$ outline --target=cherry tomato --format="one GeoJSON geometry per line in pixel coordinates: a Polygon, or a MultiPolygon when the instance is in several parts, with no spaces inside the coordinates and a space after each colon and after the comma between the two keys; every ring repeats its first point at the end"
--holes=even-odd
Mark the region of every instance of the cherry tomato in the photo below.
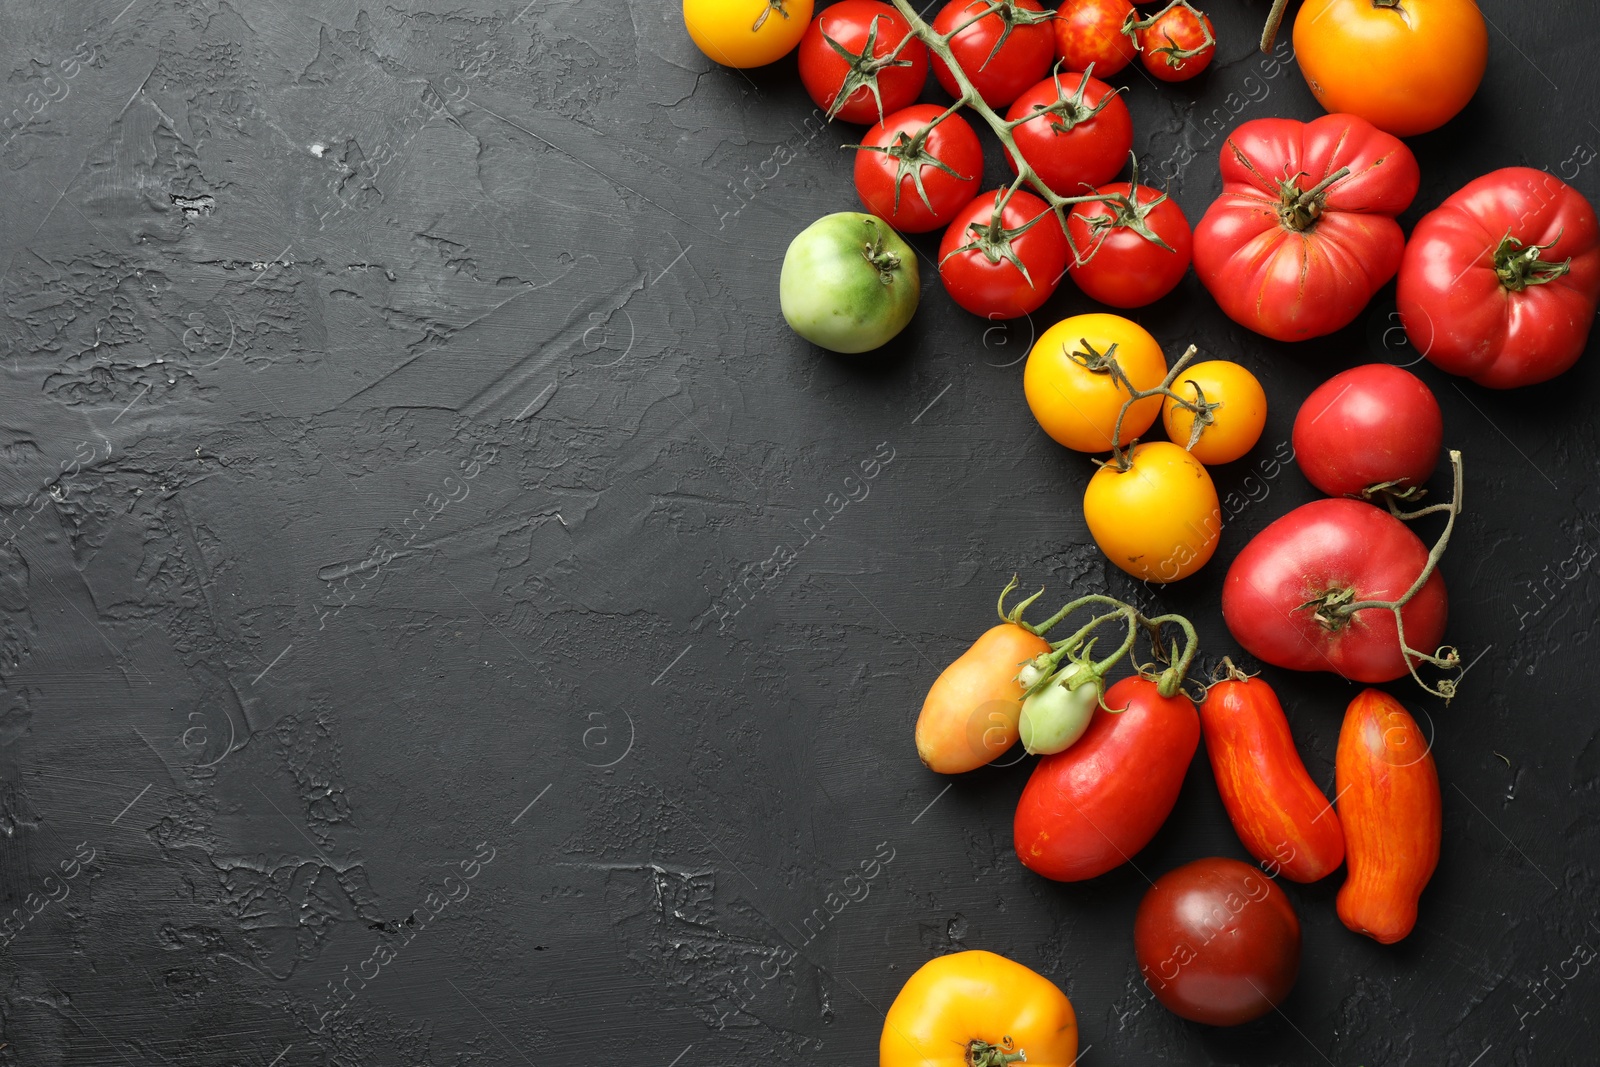
{"type": "Polygon", "coordinates": [[[867,131],[855,160],[854,177],[857,192],[868,211],[888,221],[897,231],[919,233],[946,226],[976,195],[983,168],[982,145],[969,123],[959,114],[946,114],[946,108],[924,103],[900,110],[867,131]]]}
{"type": "Polygon", "coordinates": [[[1122,29],[1134,9],[1129,0],[1065,0],[1058,10],[1054,24],[1056,53],[1069,71],[1084,71],[1093,66],[1095,74],[1102,78],[1116,74],[1131,62],[1137,51],[1135,43],[1122,29]]]}
{"type": "MultiPolygon", "coordinates": [[[[1020,154],[1049,188],[1062,196],[1080,195],[1116,176],[1127,159],[1133,142],[1132,119],[1120,93],[1096,78],[1083,74],[1058,74],[1037,84],[1018,97],[1005,116],[1012,123],[1036,116],[1013,127],[1012,134],[1020,154]]],[[[1018,168],[1008,149],[1005,156],[1014,174],[1018,168]]]]}
{"type": "Polygon", "coordinates": [[[977,196],[952,221],[943,236],[939,251],[940,277],[954,301],[969,312],[992,319],[1016,318],[1038,309],[1054,292],[1064,274],[1070,254],[1066,236],[1052,209],[1040,198],[1021,189],[1009,195],[997,216],[995,207],[1007,191],[998,190],[977,196]]]}
{"type": "Polygon", "coordinates": [[[1170,82],[1186,81],[1198,75],[1208,67],[1215,53],[1215,36],[1210,18],[1188,4],[1186,0],[1175,0],[1155,15],[1140,21],[1136,39],[1144,66],[1154,78],[1170,82]]]}
{"type": "MultiPolygon", "coordinates": [[[[1257,444],[1265,426],[1267,403],[1265,392],[1253,374],[1239,364],[1226,361],[1205,361],[1186,368],[1172,388],[1180,397],[1200,405],[1218,405],[1211,409],[1198,438],[1189,450],[1196,459],[1209,466],[1232,462],[1244,456],[1257,444]]],[[[1162,420],[1169,439],[1188,448],[1197,414],[1169,399],[1163,399],[1162,420]]]]}
{"type": "Polygon", "coordinates": [[[1123,196],[1123,201],[1094,201],[1075,206],[1068,218],[1068,230],[1078,254],[1067,270],[1080,289],[1094,300],[1120,308],[1142,308],[1174,290],[1190,266],[1193,250],[1192,231],[1178,204],[1164,193],[1143,185],[1136,188],[1128,183],[1115,183],[1099,187],[1098,192],[1123,196]]]}
{"type": "Polygon", "coordinates": [[[1014,844],[1021,863],[1038,874],[1059,881],[1079,881],[1097,877],[1125,863],[1148,844],[1170,814],[1199,743],[1200,725],[1193,703],[1181,693],[1170,698],[1160,696],[1157,683],[1135,675],[1117,682],[1105,693],[1105,706],[1096,710],[1085,734],[1064,752],[1040,758],[1019,799],[1014,819],[1014,844]]]}
{"type": "Polygon", "coordinates": [[[1016,677],[1026,662],[1051,649],[1048,641],[1012,623],[1002,623],[991,628],[940,674],[926,697],[915,728],[916,747],[923,763],[936,772],[951,774],[973,770],[996,759],[1017,741],[1024,689],[1016,677]]]}
{"type": "Polygon", "coordinates": [[[1434,471],[1442,448],[1442,415],[1435,396],[1421,380],[1404,369],[1385,364],[1369,364],[1341,372],[1316,389],[1301,406],[1294,422],[1293,447],[1301,470],[1314,487],[1331,496],[1365,497],[1368,490],[1385,485],[1398,492],[1424,484],[1434,471]]]}
{"type": "MultiPolygon", "coordinates": [[[[1029,407],[1043,429],[1057,442],[1076,451],[1095,453],[1110,451],[1118,413],[1131,394],[1115,380],[1107,367],[1106,358],[1114,358],[1124,375],[1139,391],[1154,388],[1166,377],[1167,363],[1158,342],[1140,325],[1120,316],[1105,314],[1072,316],[1051,326],[1035,342],[1024,370],[1024,391],[1029,407]]],[[[1150,428],[1160,411],[1160,396],[1140,400],[1130,407],[1123,423],[1120,443],[1131,442],[1150,428]]]]}
{"type": "MultiPolygon", "coordinates": [[[[1330,671],[1350,680],[1371,684],[1391,681],[1408,673],[1393,612],[1380,606],[1344,612],[1341,606],[1373,601],[1391,602],[1402,596],[1425,570],[1429,549],[1404,523],[1382,508],[1351,499],[1322,499],[1297,508],[1265,528],[1236,557],[1225,580],[1221,607],[1229,631],[1248,652],[1268,664],[1303,671],[1330,671]]],[[[1448,603],[1443,577],[1436,569],[1402,610],[1407,644],[1431,652],[1443,639],[1448,603]]]]}
{"type": "Polygon", "coordinates": [[[1357,115],[1396,136],[1411,136],[1438,128],[1462,110],[1476,91],[1487,66],[1488,30],[1475,0],[1405,0],[1404,4],[1356,0],[1307,0],[1295,21],[1293,36],[1294,54],[1314,95],[1327,111],[1357,115]]]}
{"type": "Polygon", "coordinates": [[[1272,878],[1280,873],[1297,882],[1315,882],[1336,870],[1344,860],[1345,840],[1337,814],[1304,768],[1279,699],[1265,680],[1232,670],[1229,677],[1210,686],[1200,707],[1203,734],[1218,790],[1239,839],[1272,878]]]}
{"type": "Polygon", "coordinates": [[[875,123],[915,102],[926,81],[930,62],[926,46],[912,36],[909,24],[892,6],[875,0],[842,0],[819,13],[800,42],[798,57],[799,73],[812,100],[830,116],[861,124],[875,123]]]}
{"type": "MultiPolygon", "coordinates": [[[[996,0],[1002,5],[985,15],[994,4],[989,0],[950,0],[935,18],[931,28],[947,37],[963,24],[969,24],[949,41],[952,54],[981,98],[993,109],[1006,106],[1047,74],[1055,51],[1054,33],[1048,24],[1054,13],[1044,11],[1036,0],[996,0]]],[[[959,98],[961,89],[954,75],[938,56],[931,57],[935,76],[949,95],[959,98]]]]}
{"type": "Polygon", "coordinates": [[[1135,950],[1145,982],[1162,1005],[1185,1019],[1213,1026],[1238,1026],[1267,1014],[1289,994],[1298,976],[1302,944],[1301,927],[1294,908],[1282,890],[1261,872],[1238,860],[1208,857],[1191,862],[1158,878],[1142,900],[1135,921],[1135,950]]]}
{"type": "Polygon", "coordinates": [[[1071,1067],[1078,1055],[1078,1027],[1075,1012],[1068,998],[1049,980],[1019,963],[986,951],[970,950],[935,957],[912,974],[888,1011],[881,1036],[878,1067],[994,1067],[1015,1062],[1044,1067],[1071,1067]]]}
{"type": "Polygon", "coordinates": [[[1136,578],[1153,583],[1167,583],[1187,577],[1203,567],[1215,552],[1221,533],[1221,509],[1214,483],[1203,465],[1187,451],[1171,442],[1157,441],[1136,445],[1129,453],[1130,467],[1125,471],[1108,461],[1090,479],[1084,499],[1084,516],[1092,537],[1114,565],[1136,578]]]}
{"type": "Polygon", "coordinates": [[[793,50],[806,32],[813,14],[814,0],[683,0],[683,13],[687,30],[694,42],[710,58],[721,65],[737,68],[751,68],[773,63],[793,50]]]}

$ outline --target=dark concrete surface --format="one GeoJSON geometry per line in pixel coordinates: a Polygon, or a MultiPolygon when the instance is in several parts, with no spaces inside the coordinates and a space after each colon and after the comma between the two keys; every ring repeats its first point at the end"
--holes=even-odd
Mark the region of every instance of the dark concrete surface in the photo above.
{"type": "MultiPolygon", "coordinates": [[[[917,763],[910,728],[934,674],[990,622],[995,593],[1014,571],[1056,599],[1093,591],[1137,595],[1089,541],[1079,506],[1091,465],[1046,440],[1023,403],[1019,362],[1034,330],[1091,305],[1068,284],[1032,321],[991,328],[955,308],[926,269],[922,312],[881,358],[835,359],[797,341],[776,311],[777,268],[790,237],[820,213],[854,208],[847,128],[819,129],[790,61],[747,74],[715,68],[690,45],[672,0],[439,4],[204,0],[14,0],[0,9],[4,86],[0,388],[0,909],[0,1064],[233,1066],[874,1064],[883,1008],[930,954],[978,946],[1008,954],[1059,982],[1080,1012],[1086,1065],[1586,1065],[1595,1063],[1600,989],[1600,743],[1594,709],[1599,355],[1553,384],[1499,395],[1418,367],[1445,407],[1447,442],[1467,454],[1468,512],[1444,568],[1454,604],[1448,634],[1475,663],[1452,707],[1394,685],[1433,733],[1446,804],[1443,855],[1412,938],[1387,948],[1345,931],[1332,911],[1339,881],[1286,887],[1306,927],[1304,974],[1281,1014],[1229,1033],[1187,1025],[1152,1002],[1132,961],[1132,916],[1147,882],[1131,867],[1070,887],[1025,873],[1011,851],[1011,815],[1028,763],[945,781],[917,763]]],[[[1480,172],[1517,163],[1548,169],[1600,197],[1593,5],[1483,0],[1494,27],[1490,73],[1473,104],[1444,131],[1415,139],[1424,185],[1406,224],[1480,172]]],[[[1256,530],[1314,493],[1282,455],[1298,401],[1335,370],[1376,359],[1410,364],[1387,289],[1355,327],[1290,348],[1228,323],[1193,278],[1139,317],[1174,354],[1188,342],[1256,369],[1275,406],[1258,452],[1217,475],[1230,517],[1217,562],[1157,600],[1195,618],[1209,659],[1236,653],[1215,607],[1226,563],[1256,530]]],[[[1297,70],[1253,51],[1264,1],[1215,0],[1219,62],[1194,85],[1160,88],[1127,71],[1139,155],[1196,221],[1216,192],[1219,131],[1252,117],[1319,113],[1297,70]]],[[[1150,877],[1199,855],[1243,856],[1200,757],[1168,826],[1136,861],[1150,877]]],[[[1313,775],[1327,785],[1348,683],[1273,672],[1313,775]]]]}

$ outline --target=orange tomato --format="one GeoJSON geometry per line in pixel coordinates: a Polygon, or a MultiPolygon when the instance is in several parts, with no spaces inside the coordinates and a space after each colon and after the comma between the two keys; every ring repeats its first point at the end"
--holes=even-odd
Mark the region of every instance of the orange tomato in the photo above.
{"type": "MultiPolygon", "coordinates": [[[[1186,368],[1171,390],[1187,400],[1220,405],[1211,412],[1212,422],[1204,427],[1190,453],[1204,464],[1215,465],[1235,461],[1250,451],[1258,441],[1265,425],[1268,404],[1263,388],[1253,374],[1241,365],[1226,361],[1206,361],[1186,368]]],[[[1168,398],[1163,401],[1162,416],[1164,427],[1171,441],[1183,447],[1188,445],[1195,419],[1194,413],[1168,398]]]]}
{"type": "Polygon", "coordinates": [[[1018,739],[1023,686],[1015,679],[1025,662],[1051,649],[1048,641],[1013,623],[1000,623],[983,634],[974,645],[940,674],[928,693],[915,728],[917,751],[923,763],[936,772],[949,774],[962,773],[986,765],[1008,750],[1018,739]]]}
{"type": "MultiPolygon", "coordinates": [[[[1129,381],[1140,391],[1159,386],[1167,371],[1166,360],[1157,341],[1137,323],[1118,315],[1098,313],[1074,316],[1056,323],[1041,335],[1030,352],[1024,371],[1024,390],[1029,407],[1043,429],[1057,442],[1074,450],[1091,453],[1110,451],[1118,413],[1131,394],[1103,366],[1106,357],[1113,357],[1129,381]]],[[[1161,396],[1153,396],[1134,403],[1124,419],[1120,444],[1134,440],[1151,427],[1160,412],[1161,396]]]]}
{"type": "Polygon", "coordinates": [[[1221,510],[1215,486],[1204,466],[1183,448],[1170,442],[1158,441],[1136,445],[1129,453],[1131,465],[1125,472],[1109,461],[1090,480],[1084,500],[1084,518],[1097,544],[1113,563],[1135,578],[1154,583],[1167,583],[1189,576],[1207,563],[1217,547],[1221,530],[1221,510]]]}
{"type": "Polygon", "coordinates": [[[1328,112],[1358,115],[1395,136],[1410,136],[1436,129],[1460,112],[1476,92],[1487,65],[1488,31],[1475,0],[1387,0],[1305,0],[1294,25],[1293,41],[1296,58],[1312,92],[1328,112]]]}
{"type": "Polygon", "coordinates": [[[722,65],[737,68],[759,67],[777,61],[796,47],[807,29],[813,14],[814,0],[682,0],[685,25],[693,41],[709,58],[722,65]]]}
{"type": "Polygon", "coordinates": [[[908,980],[887,1013],[880,1041],[879,1067],[996,1067],[1013,1062],[1031,1067],[1071,1067],[1078,1054],[1078,1030],[1075,1012],[1068,998],[1052,982],[1023,965],[987,951],[970,950],[937,957],[922,966],[908,980]]]}

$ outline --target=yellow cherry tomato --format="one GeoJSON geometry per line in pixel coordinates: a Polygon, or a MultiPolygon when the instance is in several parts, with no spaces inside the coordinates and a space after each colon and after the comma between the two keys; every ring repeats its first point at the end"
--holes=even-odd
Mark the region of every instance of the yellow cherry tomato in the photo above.
{"type": "MultiPolygon", "coordinates": [[[[1204,464],[1215,465],[1235,461],[1250,451],[1258,441],[1265,426],[1267,403],[1265,392],[1253,374],[1241,365],[1227,361],[1207,361],[1185,368],[1171,389],[1184,399],[1197,404],[1218,405],[1209,412],[1210,420],[1189,452],[1204,464]]],[[[1170,440],[1183,448],[1189,445],[1196,414],[1167,397],[1162,407],[1162,420],[1170,440]]]]}
{"type": "Polygon", "coordinates": [[[1078,1030],[1075,1012],[1068,998],[1052,982],[1021,964],[987,951],[972,950],[936,957],[912,974],[888,1011],[880,1042],[879,1067],[996,1067],[1013,1062],[1026,1067],[1071,1067],[1078,1054],[1078,1030]]]}
{"type": "Polygon", "coordinates": [[[1134,577],[1153,583],[1168,583],[1189,576],[1207,563],[1217,547],[1221,530],[1221,512],[1217,492],[1207,470],[1194,456],[1172,442],[1156,441],[1138,445],[1129,451],[1130,469],[1120,470],[1114,461],[1104,464],[1090,480],[1084,500],[1084,517],[1097,544],[1113,563],[1134,577]]]}
{"type": "Polygon", "coordinates": [[[794,49],[807,29],[813,14],[813,0],[684,0],[683,9],[686,28],[697,46],[716,63],[735,68],[753,68],[773,63],[794,49]]]}
{"type": "MultiPolygon", "coordinates": [[[[1107,358],[1113,358],[1135,388],[1142,391],[1160,385],[1168,366],[1159,344],[1145,329],[1130,320],[1113,314],[1096,313],[1073,316],[1053,325],[1039,337],[1028,357],[1024,372],[1024,390],[1029,407],[1043,429],[1058,443],[1084,453],[1110,452],[1118,413],[1131,395],[1106,367],[1107,358]]],[[[1148,430],[1160,413],[1161,397],[1155,396],[1133,403],[1123,421],[1120,444],[1132,441],[1148,430]]]]}

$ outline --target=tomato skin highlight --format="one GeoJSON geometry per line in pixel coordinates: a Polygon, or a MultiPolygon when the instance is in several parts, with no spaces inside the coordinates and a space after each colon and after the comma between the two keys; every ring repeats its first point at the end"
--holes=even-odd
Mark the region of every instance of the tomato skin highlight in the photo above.
{"type": "Polygon", "coordinates": [[[1135,9],[1127,0],[1064,0],[1053,23],[1057,55],[1069,71],[1085,71],[1093,64],[1095,76],[1106,78],[1118,73],[1136,57],[1137,50],[1134,42],[1121,28],[1135,9]]]}
{"type": "MultiPolygon", "coordinates": [[[[983,100],[992,108],[1002,108],[1012,103],[1023,91],[1047,76],[1056,42],[1049,22],[1014,26],[997,53],[995,47],[1007,26],[999,12],[992,12],[966,27],[949,42],[952,53],[983,100]]],[[[931,24],[936,33],[947,36],[956,27],[991,8],[990,0],[949,0],[931,24]]],[[[935,55],[930,58],[936,79],[951,97],[960,97],[960,86],[942,59],[935,55]]],[[[1036,0],[1008,0],[1015,8],[1035,12],[1044,10],[1036,0]]]]}
{"type": "MultiPolygon", "coordinates": [[[[1072,124],[1061,115],[1042,115],[1013,127],[1012,135],[1022,157],[1046,185],[1061,196],[1074,196],[1111,180],[1121,171],[1133,144],[1132,117],[1120,93],[1096,77],[1065,72],[1043,80],[1020,95],[1005,114],[1007,122],[1018,122],[1042,108],[1054,105],[1064,96],[1071,101],[1082,88],[1082,107],[1090,110],[1105,104],[1095,115],[1072,124]]],[[[1013,174],[1017,173],[1016,161],[1007,149],[1006,158],[1013,174]]]]}
{"type": "Polygon", "coordinates": [[[1076,205],[1068,217],[1068,229],[1080,256],[1089,256],[1086,262],[1069,261],[1068,273],[1085,294],[1104,304],[1123,309],[1143,307],[1169,294],[1187,273],[1193,255],[1193,235],[1189,224],[1177,202],[1159,191],[1142,185],[1136,190],[1129,182],[1102,185],[1096,192],[1123,195],[1139,205],[1154,204],[1144,221],[1170,247],[1166,250],[1127,226],[1112,226],[1097,237],[1096,219],[1114,219],[1118,211],[1104,200],[1076,205]]]}
{"type": "Polygon", "coordinates": [[[713,61],[728,67],[743,69],[768,65],[782,58],[796,47],[809,26],[814,11],[814,0],[782,0],[781,4],[769,0],[682,0],[685,25],[692,40],[713,61]]]}
{"type": "MultiPolygon", "coordinates": [[[[1311,603],[1331,591],[1353,590],[1353,601],[1392,601],[1403,595],[1425,568],[1429,549],[1403,522],[1375,505],[1348,499],[1323,499],[1303,505],[1270,524],[1238,553],[1223,584],[1222,613],[1230,633],[1253,657],[1273,665],[1301,671],[1329,671],[1351,680],[1371,684],[1394,680],[1408,674],[1392,610],[1373,608],[1354,612],[1336,632],[1317,621],[1311,603]]],[[[1409,645],[1431,651],[1443,640],[1449,598],[1441,575],[1436,569],[1402,610],[1409,645]]]]}
{"type": "MultiPolygon", "coordinates": [[[[931,163],[919,166],[923,189],[929,198],[925,204],[911,173],[899,178],[898,205],[896,199],[896,181],[899,170],[898,161],[882,151],[858,150],[854,166],[854,182],[858,194],[868,211],[884,219],[902,233],[923,233],[946,226],[976,196],[983,169],[982,144],[969,123],[958,113],[945,117],[924,141],[924,151],[956,172],[952,174],[931,163]]],[[[861,144],[881,148],[892,147],[903,132],[909,139],[946,110],[932,104],[916,104],[887,116],[864,135],[861,144]]]]}
{"type": "Polygon", "coordinates": [[[1114,462],[1105,463],[1091,478],[1084,499],[1084,518],[1095,541],[1111,562],[1134,578],[1161,585],[1186,578],[1201,569],[1212,557],[1220,540],[1222,513],[1214,482],[1199,460],[1179,446],[1165,440],[1138,444],[1129,451],[1130,469],[1121,471],[1114,462]]]}
{"type": "Polygon", "coordinates": [[[1226,679],[1211,686],[1200,706],[1202,732],[1218,789],[1231,822],[1245,847],[1272,876],[1279,872],[1295,882],[1312,883],[1334,872],[1344,860],[1345,839],[1337,814],[1308,774],[1296,748],[1283,708],[1271,687],[1260,678],[1226,679]]]}
{"type": "Polygon", "coordinates": [[[1368,689],[1359,694],[1347,709],[1337,749],[1336,776],[1339,815],[1346,835],[1349,876],[1335,901],[1339,918],[1348,928],[1386,945],[1406,938],[1416,923],[1419,897],[1434,872],[1440,854],[1442,830],[1442,803],[1439,782],[1428,739],[1398,701],[1383,691],[1368,689]]]}
{"type": "Polygon", "coordinates": [[[1309,483],[1330,496],[1361,497],[1364,489],[1389,482],[1399,489],[1423,485],[1435,470],[1442,447],[1443,433],[1442,413],[1432,391],[1411,372],[1386,364],[1368,364],[1337,374],[1311,393],[1297,413],[1291,438],[1297,462],[1309,483]]]}
{"type": "Polygon", "coordinates": [[[1396,300],[1407,337],[1436,367],[1491,388],[1511,388],[1545,381],[1567,371],[1584,352],[1600,298],[1600,230],[1592,204],[1572,187],[1545,172],[1523,167],[1496,170],[1464,186],[1418,223],[1401,265],[1396,300]],[[1565,274],[1515,290],[1497,272],[1497,257],[1548,245],[1536,254],[1545,266],[1568,262],[1565,274]]]}
{"type": "Polygon", "coordinates": [[[1096,877],[1124,864],[1148,844],[1171,813],[1200,740],[1200,721],[1193,703],[1183,695],[1161,698],[1155,683],[1139,676],[1119,680],[1105,694],[1106,706],[1126,709],[1114,714],[1098,708],[1083,736],[1070,749],[1039,759],[1018,802],[1014,823],[1014,844],[1021,862],[1036,873],[1058,881],[1080,881],[1096,877]]]}
{"type": "Polygon", "coordinates": [[[1038,309],[1054,293],[1066,271],[1070,250],[1066,237],[1051,208],[1040,198],[1020,189],[1011,196],[1002,212],[1003,225],[1012,231],[1038,219],[1011,243],[1028,270],[1027,277],[1005,258],[993,263],[978,249],[959,250],[973,239],[972,226],[987,227],[1002,189],[979,195],[957,214],[942,237],[939,252],[939,276],[951,298],[966,311],[992,320],[1017,318],[1038,309]]]}
{"type": "Polygon", "coordinates": [[[1308,123],[1278,118],[1256,119],[1238,126],[1221,148],[1223,191],[1195,229],[1195,272],[1227,315],[1236,322],[1275,340],[1290,341],[1325,335],[1348,325],[1398,270],[1407,243],[1396,217],[1409,206],[1419,188],[1420,174],[1415,157],[1402,142],[1355,115],[1327,115],[1308,123]],[[1290,224],[1284,219],[1282,183],[1293,182],[1302,196],[1346,166],[1352,173],[1328,186],[1315,218],[1290,224]]]}
{"type": "Polygon", "coordinates": [[[1007,751],[1017,740],[1024,687],[1015,679],[1022,666],[1029,660],[1050,650],[1050,642],[1012,623],[1001,623],[988,630],[938,676],[926,697],[914,731],[919,758],[931,769],[942,774],[962,773],[986,765],[1007,751]]]}
{"type": "Polygon", "coordinates": [[[1078,1055],[1078,1023],[1071,1002],[1049,979],[1010,959],[982,950],[967,950],[933,958],[910,977],[887,1012],[879,1048],[879,1067],[970,1067],[970,1052],[975,1041],[1002,1048],[1007,1040],[1034,1067],[1071,1067],[1078,1055]]]}
{"type": "MultiPolygon", "coordinates": [[[[834,104],[851,66],[828,42],[829,38],[855,55],[863,55],[871,29],[876,27],[872,56],[881,58],[892,53],[911,32],[908,22],[891,6],[878,0],[843,0],[820,11],[800,41],[798,56],[799,73],[813,101],[826,113],[834,104]]],[[[833,115],[846,122],[871,124],[916,102],[929,73],[929,53],[920,40],[912,40],[899,50],[899,59],[910,63],[906,66],[890,65],[876,73],[881,105],[868,87],[861,85],[833,115]]]]}

